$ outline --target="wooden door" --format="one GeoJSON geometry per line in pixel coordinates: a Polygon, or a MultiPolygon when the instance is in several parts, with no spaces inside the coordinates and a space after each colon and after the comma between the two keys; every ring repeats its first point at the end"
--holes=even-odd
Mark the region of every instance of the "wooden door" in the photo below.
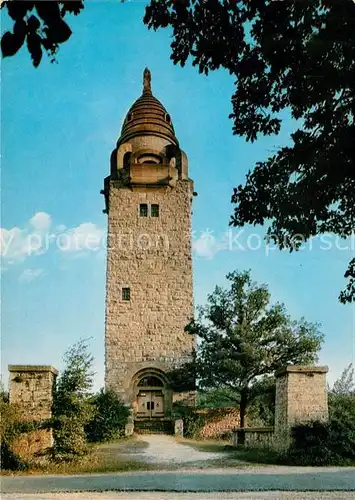
{"type": "Polygon", "coordinates": [[[152,417],[155,418],[160,418],[164,417],[164,397],[162,391],[154,391],[152,392],[151,405],[152,417]]]}
{"type": "Polygon", "coordinates": [[[138,404],[137,417],[146,418],[150,418],[151,414],[150,402],[151,400],[151,393],[148,391],[140,391],[138,395],[138,404]]]}
{"type": "Polygon", "coordinates": [[[164,397],[162,391],[140,391],[138,395],[138,404],[137,417],[144,418],[160,418],[164,417],[164,397]]]}

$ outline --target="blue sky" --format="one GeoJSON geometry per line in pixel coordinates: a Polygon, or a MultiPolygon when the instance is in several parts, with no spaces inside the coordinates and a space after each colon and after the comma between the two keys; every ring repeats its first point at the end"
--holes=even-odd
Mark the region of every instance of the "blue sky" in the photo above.
{"type": "MultiPolygon", "coordinates": [[[[254,145],[232,135],[231,108],[230,98],[233,91],[233,79],[222,70],[205,77],[189,64],[186,68],[175,67],[170,60],[170,31],[151,32],[143,24],[144,2],[89,2],[82,14],[69,20],[73,33],[72,38],[60,48],[56,64],[51,64],[45,56],[38,70],[32,67],[27,51],[22,49],[15,57],[2,61],[2,124],[2,243],[10,243],[2,262],[2,374],[6,383],[8,364],[51,364],[59,369],[62,365],[61,358],[67,347],[81,338],[92,337],[90,344],[95,357],[96,388],[103,385],[104,345],[105,250],[92,251],[76,250],[70,245],[75,237],[80,242],[89,232],[104,240],[107,220],[102,211],[104,205],[100,190],[109,171],[109,156],[119,136],[123,119],[128,109],[141,92],[142,71],[146,65],[151,69],[153,91],[171,114],[180,144],[189,156],[190,175],[194,180],[198,197],[194,199],[193,231],[195,302],[201,305],[217,283],[224,285],[226,273],[235,269],[251,269],[254,280],[268,284],[274,301],[282,301],[295,319],[305,316],[307,320],[321,323],[326,340],[320,356],[320,363],[330,365],[329,381],[333,381],[354,358],[355,320],[354,306],[340,306],[336,297],[345,284],[343,274],[354,251],[354,239],[346,242],[331,237],[325,242],[313,241],[298,253],[291,254],[274,249],[267,250],[262,242],[263,228],[234,229],[228,236],[228,222],[233,208],[230,202],[233,187],[243,182],[246,172],[280,146],[286,144],[295,125],[286,115],[282,133],[276,137],[260,138],[254,145]],[[30,240],[33,250],[30,255],[26,245],[30,240]]],[[[8,24],[3,10],[3,31],[8,24]]]]}

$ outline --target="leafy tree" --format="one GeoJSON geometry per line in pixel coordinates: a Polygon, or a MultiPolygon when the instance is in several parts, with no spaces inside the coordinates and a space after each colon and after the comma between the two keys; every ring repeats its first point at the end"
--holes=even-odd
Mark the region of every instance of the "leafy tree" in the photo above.
{"type": "Polygon", "coordinates": [[[196,391],[196,353],[197,352],[193,351],[190,361],[185,363],[181,366],[176,367],[167,372],[166,376],[169,381],[169,385],[171,389],[175,392],[179,393],[192,391],[196,391]]]}
{"type": "Polygon", "coordinates": [[[261,379],[257,387],[254,387],[254,394],[256,391],[256,396],[250,403],[247,413],[247,418],[248,426],[253,427],[259,427],[272,426],[274,425],[275,409],[276,385],[275,377],[269,376],[261,379]]]}
{"type": "Polygon", "coordinates": [[[94,408],[94,416],[87,425],[85,430],[89,441],[94,442],[102,442],[111,441],[122,436],[129,414],[129,410],[114,391],[106,391],[102,390],[91,399],[91,403],[94,408]]]}
{"type": "Polygon", "coordinates": [[[89,351],[87,340],[83,339],[78,342],[68,349],[64,355],[65,368],[58,378],[56,390],[54,395],[53,412],[55,445],[54,450],[56,455],[76,455],[84,453],[86,449],[86,442],[85,425],[89,422],[92,417],[92,407],[90,403],[90,398],[94,374],[92,370],[93,358],[89,351]]]}
{"type": "Polygon", "coordinates": [[[221,387],[219,388],[209,388],[203,391],[199,390],[197,394],[197,398],[196,403],[197,407],[202,408],[210,408],[227,407],[235,404],[236,396],[234,391],[227,387],[221,387]]]}
{"type": "MultiPolygon", "coordinates": [[[[275,393],[276,385],[273,377],[268,377],[263,379],[263,388],[259,383],[258,390],[258,394],[249,404],[246,414],[246,418],[248,427],[256,427],[271,426],[274,424],[275,402],[275,393]]],[[[202,408],[213,408],[235,406],[236,402],[239,398],[237,392],[227,387],[221,387],[216,389],[210,388],[204,391],[199,390],[197,394],[197,407],[202,408]]]]}
{"type": "Polygon", "coordinates": [[[343,453],[347,454],[346,449],[350,446],[353,450],[352,456],[355,461],[355,381],[353,365],[349,364],[348,368],[345,368],[340,377],[334,384],[328,395],[329,411],[329,419],[331,424],[337,431],[333,440],[336,441],[341,445],[339,449],[344,450],[343,453]]]}
{"type": "Polygon", "coordinates": [[[50,56],[53,62],[60,44],[66,41],[70,38],[72,32],[65,20],[67,14],[72,14],[76,15],[80,13],[84,7],[84,1],[17,1],[11,0],[2,3],[1,7],[7,9],[9,15],[13,22],[13,29],[4,33],[1,40],[1,48],[3,57],[15,55],[22,46],[26,43],[29,52],[34,66],[37,67],[40,63],[42,58],[43,50],[47,52],[50,56]]]}
{"type": "Polygon", "coordinates": [[[265,392],[265,387],[269,385],[274,372],[287,364],[305,364],[314,362],[323,339],[317,325],[309,323],[304,320],[292,321],[286,313],[285,308],[282,304],[270,305],[270,294],[266,286],[253,283],[249,272],[234,272],[226,276],[231,283],[229,290],[218,287],[208,297],[207,305],[199,309],[198,319],[191,322],[186,328],[189,332],[198,336],[201,340],[196,359],[196,366],[200,389],[210,388],[225,389],[235,394],[235,400],[240,409],[240,426],[244,429],[246,411],[251,402],[265,392]]]}
{"type": "MultiPolygon", "coordinates": [[[[236,205],[231,224],[237,226],[270,223],[266,237],[274,240],[279,247],[296,251],[305,240],[319,234],[332,233],[344,238],[351,234],[355,226],[355,152],[352,139],[355,134],[354,112],[355,46],[355,2],[351,0],[316,0],[309,2],[256,0],[152,0],[146,9],[144,21],[149,28],[171,27],[173,31],[171,60],[184,66],[189,56],[204,74],[224,67],[236,80],[236,90],[232,97],[233,132],[253,142],[261,134],[266,135],[279,133],[282,121],[279,112],[285,109],[290,110],[292,117],[298,120],[299,127],[291,136],[291,145],[280,148],[276,154],[264,161],[258,162],[253,171],[248,173],[246,183],[234,189],[232,200],[236,205]]],[[[14,21],[12,33],[6,31],[1,40],[3,56],[14,55],[26,41],[34,66],[40,65],[43,48],[54,58],[60,44],[70,37],[71,31],[64,19],[67,13],[79,14],[85,5],[82,1],[39,2],[9,1],[1,3],[14,21]]],[[[355,301],[355,259],[351,259],[345,274],[348,284],[339,297],[342,303],[355,301]]]]}
{"type": "Polygon", "coordinates": [[[10,402],[9,401],[9,393],[5,388],[2,380],[0,378],[0,401],[6,403],[10,402]]]}
{"type": "MultiPolygon", "coordinates": [[[[232,98],[233,133],[254,141],[261,135],[279,134],[282,122],[280,111],[287,109],[297,121],[298,128],[291,136],[291,145],[281,148],[265,161],[259,161],[253,171],[248,173],[245,184],[234,189],[232,200],[236,207],[230,224],[241,227],[247,224],[269,224],[267,235],[281,248],[297,250],[305,240],[318,234],[331,233],[345,238],[353,233],[355,225],[355,150],[354,146],[355,126],[354,118],[355,110],[355,1],[349,0],[280,1],[257,0],[152,0],[146,11],[144,22],[151,28],[171,27],[173,31],[171,60],[183,67],[190,56],[202,74],[224,67],[235,79],[235,91],[232,98]]],[[[349,279],[347,287],[340,295],[340,301],[345,302],[355,301],[355,258],[350,263],[345,275],[349,279]]]]}
{"type": "Polygon", "coordinates": [[[92,369],[94,359],[89,351],[88,344],[88,340],[82,339],[68,349],[63,356],[63,360],[65,364],[65,368],[58,378],[54,399],[54,406],[53,408],[54,414],[69,415],[80,412],[83,402],[87,403],[93,384],[93,379],[94,373],[92,369]]]}
{"type": "Polygon", "coordinates": [[[330,391],[332,395],[355,395],[355,374],[354,369],[352,364],[348,364],[350,365],[346,368],[345,368],[340,377],[335,383],[331,391],[330,391]]]}

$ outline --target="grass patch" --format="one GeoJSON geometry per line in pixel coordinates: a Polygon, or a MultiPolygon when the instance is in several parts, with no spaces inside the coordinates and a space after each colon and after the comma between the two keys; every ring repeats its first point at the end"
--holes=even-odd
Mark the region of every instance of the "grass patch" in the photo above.
{"type": "Polygon", "coordinates": [[[221,452],[225,452],[230,450],[231,446],[228,445],[226,441],[214,440],[198,440],[183,438],[176,438],[180,444],[187,445],[197,450],[205,452],[211,452],[216,453],[221,452]]]}
{"type": "Polygon", "coordinates": [[[283,465],[284,463],[282,458],[278,452],[272,449],[268,448],[235,448],[231,447],[233,451],[233,455],[239,460],[249,463],[257,464],[262,465],[283,465]]]}
{"type": "Polygon", "coordinates": [[[106,473],[115,472],[144,471],[154,470],[158,467],[142,462],[139,458],[135,459],[134,455],[140,453],[148,444],[133,437],[131,438],[124,438],[117,442],[107,443],[96,445],[91,445],[89,454],[74,460],[67,462],[56,463],[49,460],[44,460],[39,464],[33,464],[27,471],[2,471],[3,475],[15,475],[66,474],[106,473]]]}

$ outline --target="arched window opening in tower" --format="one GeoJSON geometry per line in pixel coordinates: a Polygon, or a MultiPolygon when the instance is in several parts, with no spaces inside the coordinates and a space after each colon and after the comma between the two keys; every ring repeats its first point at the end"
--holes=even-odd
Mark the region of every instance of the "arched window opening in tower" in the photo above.
{"type": "Polygon", "coordinates": [[[163,387],[164,385],[162,381],[157,377],[153,376],[145,376],[139,381],[138,386],[139,387],[163,387]]]}
{"type": "Polygon", "coordinates": [[[162,164],[162,159],[159,155],[151,154],[153,153],[148,153],[146,154],[142,154],[142,155],[138,157],[138,163],[143,164],[162,164]]]}
{"type": "Polygon", "coordinates": [[[131,112],[130,111],[127,115],[127,122],[130,122],[133,118],[133,113],[131,112]]]}
{"type": "Polygon", "coordinates": [[[165,116],[165,120],[168,121],[166,122],[170,124],[171,122],[171,118],[169,114],[166,114],[165,116]]]}

